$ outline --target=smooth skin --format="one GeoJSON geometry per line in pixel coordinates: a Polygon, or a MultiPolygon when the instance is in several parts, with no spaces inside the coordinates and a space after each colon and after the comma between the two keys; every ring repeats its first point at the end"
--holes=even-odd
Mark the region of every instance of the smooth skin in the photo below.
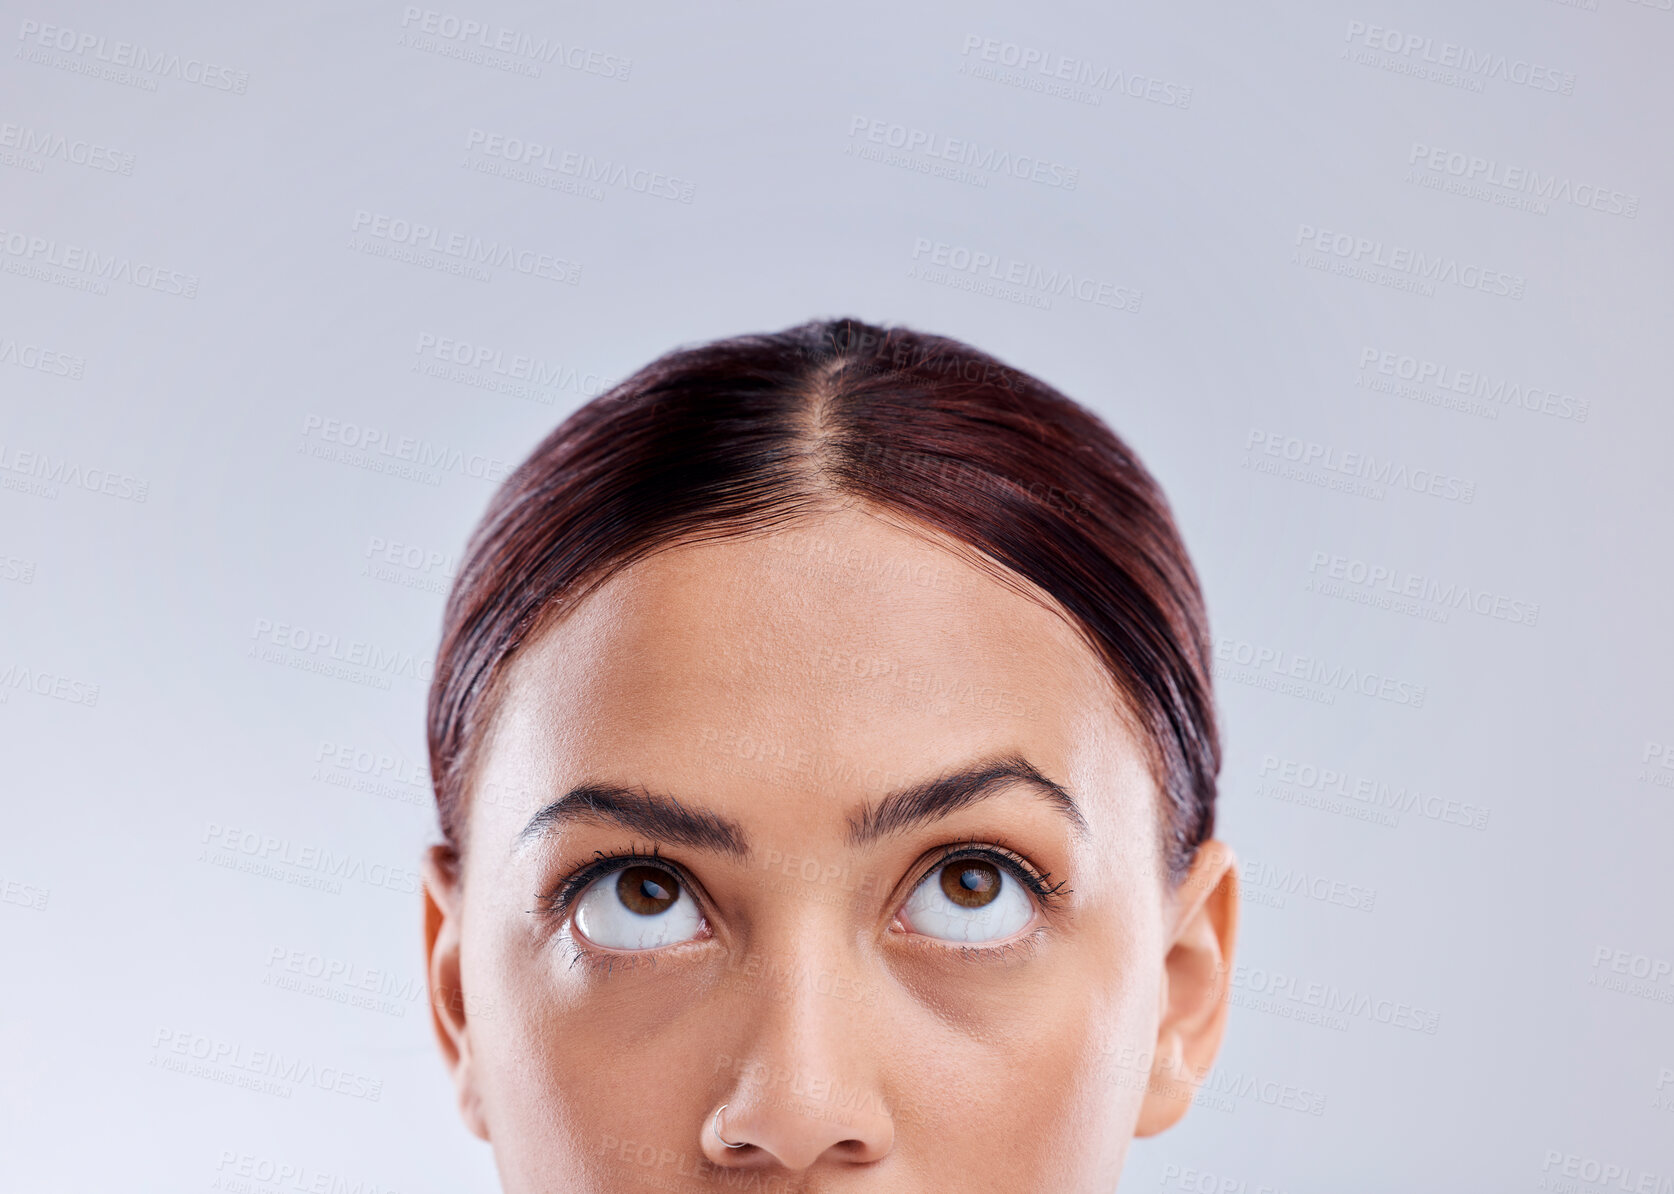
{"type": "Polygon", "coordinates": [[[491,1145],[507,1192],[688,1190],[1097,1192],[1114,1190],[1132,1137],[1162,1131],[1182,1117],[1222,1038],[1239,897],[1232,853],[1207,842],[1184,882],[1171,888],[1162,862],[1158,790],[1104,666],[1044,596],[1001,583],[959,544],[862,503],[847,501],[763,535],[671,547],[620,572],[527,644],[509,665],[492,731],[476,762],[464,852],[456,866],[439,847],[425,861],[425,935],[435,1026],[467,1126],[491,1145]],[[867,819],[892,792],[1006,757],[1023,760],[1072,799],[1080,821],[1037,785],[1001,779],[942,815],[867,819]],[[729,845],[659,836],[639,813],[676,807],[726,831],[729,845]],[[636,793],[606,810],[536,814],[584,783],[636,793]],[[959,884],[990,893],[1009,933],[988,941],[959,884]],[[552,896],[588,865],[614,866],[561,915],[552,896]],[[1043,899],[995,858],[997,850],[1057,890],[1043,899]],[[632,852],[653,858],[623,886],[623,866],[598,858],[632,852]],[[625,938],[658,908],[667,933],[625,938]]]}

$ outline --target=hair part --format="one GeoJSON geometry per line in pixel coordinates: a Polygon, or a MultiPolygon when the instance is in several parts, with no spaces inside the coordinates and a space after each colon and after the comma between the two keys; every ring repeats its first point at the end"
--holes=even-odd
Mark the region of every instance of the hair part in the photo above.
{"type": "Polygon", "coordinates": [[[953,339],[840,318],[676,349],[573,412],[503,483],[471,538],[448,601],[428,706],[429,755],[442,835],[456,856],[463,850],[471,773],[493,723],[502,674],[519,648],[617,572],[656,551],[687,543],[768,532],[836,505],[858,500],[903,523],[936,531],[973,563],[1067,618],[1106,668],[1122,701],[1115,712],[1140,732],[1159,791],[1164,870],[1177,885],[1213,828],[1220,753],[1212,697],[1207,619],[1197,578],[1161,489],[1136,457],[1097,415],[1033,377],[953,339]]]}

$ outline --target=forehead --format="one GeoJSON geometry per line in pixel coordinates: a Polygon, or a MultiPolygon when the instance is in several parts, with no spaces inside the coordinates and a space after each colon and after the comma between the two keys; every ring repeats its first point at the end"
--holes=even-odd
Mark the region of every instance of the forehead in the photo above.
{"type": "Polygon", "coordinates": [[[1136,770],[1141,751],[1120,717],[1116,688],[1101,663],[1063,617],[963,557],[954,544],[856,505],[805,517],[771,533],[671,547],[618,572],[569,614],[525,645],[508,670],[497,723],[478,778],[527,794],[529,807],[582,779],[638,784],[669,793],[736,794],[763,812],[776,807],[796,818],[799,799],[835,798],[839,810],[988,754],[1018,752],[1079,795],[1107,785],[1149,784],[1136,770]]]}

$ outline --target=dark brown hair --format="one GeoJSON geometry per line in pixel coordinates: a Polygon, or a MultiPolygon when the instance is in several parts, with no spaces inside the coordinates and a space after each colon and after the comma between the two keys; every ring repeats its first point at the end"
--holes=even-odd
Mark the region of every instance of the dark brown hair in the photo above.
{"type": "Polygon", "coordinates": [[[492,716],[497,678],[520,645],[619,570],[654,551],[679,543],[766,530],[841,499],[859,499],[974,549],[1002,567],[972,556],[1002,579],[1022,578],[1053,599],[1108,669],[1128,706],[1117,711],[1140,728],[1164,803],[1161,811],[1167,873],[1177,883],[1212,830],[1220,759],[1211,688],[1207,621],[1197,579],[1160,488],[1127,446],[1094,414],[1040,381],[953,339],[840,319],[672,350],[573,413],[505,480],[471,539],[447,603],[427,714],[430,762],[444,840],[461,850],[472,755],[492,716]]]}

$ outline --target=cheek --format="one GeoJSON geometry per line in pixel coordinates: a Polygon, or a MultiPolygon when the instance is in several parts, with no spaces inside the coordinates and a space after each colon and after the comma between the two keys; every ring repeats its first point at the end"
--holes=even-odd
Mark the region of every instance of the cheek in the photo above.
{"type": "MultiPolygon", "coordinates": [[[[1119,1164],[1139,1116],[1156,1043],[1162,976],[1162,942],[1153,918],[1154,910],[1143,898],[1109,908],[1088,929],[1083,946],[1044,1002],[1030,1067],[1050,1070],[1057,1116],[1079,1134],[1065,1144],[1086,1150],[1090,1141],[1099,1141],[1100,1165],[1119,1164]]],[[[1048,1089],[1044,1076],[1031,1083],[1036,1090],[1048,1089]]]]}
{"type": "MultiPolygon", "coordinates": [[[[461,981],[472,1062],[471,1078],[482,1108],[498,1163],[512,1173],[537,1174],[542,1166],[564,1173],[582,1172],[603,1154],[608,1144],[587,1112],[590,1072],[598,1068],[597,1034],[575,1030],[579,1020],[564,989],[562,961],[554,951],[530,947],[517,933],[528,917],[500,906],[469,910],[461,942],[461,981]]],[[[539,1183],[521,1184],[506,1177],[507,1190],[540,1189],[539,1183]]]]}
{"type": "Polygon", "coordinates": [[[1155,1043],[1161,970],[1156,941],[1112,912],[1108,920],[1081,923],[1082,931],[1018,969],[1015,982],[973,978],[957,970],[893,975],[902,991],[879,1022],[879,1056],[898,1084],[897,1131],[926,1157],[940,1158],[949,1171],[1014,1175],[1018,1188],[1075,1190],[1113,1187],[1139,1114],[1147,1073],[1131,1074],[1135,1058],[1148,1062],[1155,1043]]]}
{"type": "Polygon", "coordinates": [[[546,1189],[553,1173],[572,1175],[573,1189],[625,1189],[640,1181],[642,1158],[656,1159],[678,1133],[673,1126],[699,1124],[713,1106],[712,1091],[725,1083],[715,1026],[701,993],[685,982],[660,981],[655,971],[593,975],[551,946],[532,947],[512,934],[494,941],[491,930],[476,937],[480,949],[461,958],[474,1074],[496,1155],[503,1172],[529,1174],[526,1186],[506,1178],[506,1189],[546,1189]]]}

